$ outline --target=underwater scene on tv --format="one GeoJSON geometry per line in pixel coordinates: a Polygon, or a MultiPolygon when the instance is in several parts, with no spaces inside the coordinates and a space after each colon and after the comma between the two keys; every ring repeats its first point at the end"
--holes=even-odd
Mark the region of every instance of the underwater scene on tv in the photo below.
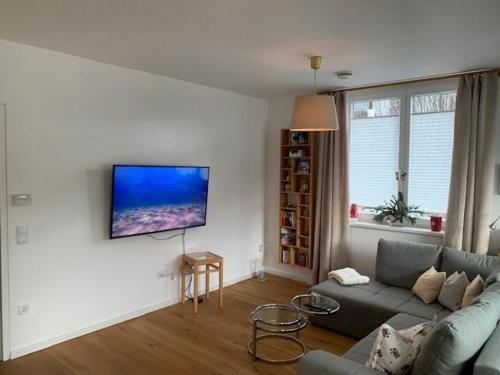
{"type": "Polygon", "coordinates": [[[129,166],[115,165],[114,170],[111,232],[111,238],[116,238],[205,225],[207,204],[209,167],[178,167],[156,166],[129,166]]]}

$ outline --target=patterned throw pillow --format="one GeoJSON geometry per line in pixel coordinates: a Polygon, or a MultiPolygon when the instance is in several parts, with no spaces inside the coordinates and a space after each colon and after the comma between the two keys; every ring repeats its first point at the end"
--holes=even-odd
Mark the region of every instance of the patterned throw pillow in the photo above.
{"type": "Polygon", "coordinates": [[[436,317],[434,320],[417,325],[407,329],[398,331],[384,323],[380,328],[369,358],[365,366],[371,368],[375,369],[389,375],[401,375],[410,374],[414,362],[421,348],[423,343],[434,327],[436,323],[436,317]]]}

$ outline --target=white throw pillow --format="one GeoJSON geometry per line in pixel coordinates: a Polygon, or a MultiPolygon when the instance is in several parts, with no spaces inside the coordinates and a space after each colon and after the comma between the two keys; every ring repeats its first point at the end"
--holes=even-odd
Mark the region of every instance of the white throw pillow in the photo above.
{"type": "Polygon", "coordinates": [[[469,281],[464,271],[461,273],[455,272],[447,278],[442,287],[440,293],[438,297],[438,302],[442,305],[453,311],[460,309],[462,305],[462,301],[467,287],[469,285],[469,281]]]}
{"type": "Polygon", "coordinates": [[[434,267],[431,267],[418,278],[411,291],[420,298],[424,303],[428,304],[436,300],[440,292],[442,286],[446,279],[446,273],[436,271],[434,267]]]}
{"type": "Polygon", "coordinates": [[[417,325],[407,329],[398,331],[386,324],[382,324],[379,330],[369,358],[365,366],[382,372],[388,374],[401,375],[410,374],[414,362],[425,340],[436,324],[436,317],[434,320],[417,325]]]}

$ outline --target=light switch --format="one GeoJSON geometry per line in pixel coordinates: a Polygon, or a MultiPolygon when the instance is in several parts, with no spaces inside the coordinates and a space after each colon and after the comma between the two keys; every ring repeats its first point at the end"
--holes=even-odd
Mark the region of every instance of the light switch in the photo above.
{"type": "Polygon", "coordinates": [[[13,194],[12,196],[12,200],[13,206],[31,206],[32,202],[32,195],[29,193],[23,193],[21,194],[13,194]]]}
{"type": "Polygon", "coordinates": [[[17,245],[28,244],[29,240],[29,234],[28,227],[26,226],[16,226],[16,243],[17,245]]]}

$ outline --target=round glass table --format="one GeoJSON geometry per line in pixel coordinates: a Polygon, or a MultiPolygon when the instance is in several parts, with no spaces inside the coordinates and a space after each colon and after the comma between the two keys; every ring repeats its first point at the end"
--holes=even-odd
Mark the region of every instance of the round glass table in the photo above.
{"type": "Polygon", "coordinates": [[[252,338],[248,344],[248,350],[254,360],[258,359],[269,362],[278,363],[283,363],[295,361],[302,357],[305,353],[306,349],[304,343],[300,340],[299,333],[307,324],[307,319],[300,310],[292,305],[282,304],[266,304],[257,307],[249,316],[249,320],[252,325],[252,338]],[[258,343],[263,340],[286,340],[290,341],[298,347],[300,353],[291,357],[282,359],[274,359],[258,353],[258,343]]]}
{"type": "Polygon", "coordinates": [[[332,298],[315,293],[311,293],[307,294],[302,294],[295,296],[292,300],[292,305],[302,312],[308,315],[308,316],[313,315],[319,316],[332,315],[340,309],[340,305],[337,301],[332,298]]]}

